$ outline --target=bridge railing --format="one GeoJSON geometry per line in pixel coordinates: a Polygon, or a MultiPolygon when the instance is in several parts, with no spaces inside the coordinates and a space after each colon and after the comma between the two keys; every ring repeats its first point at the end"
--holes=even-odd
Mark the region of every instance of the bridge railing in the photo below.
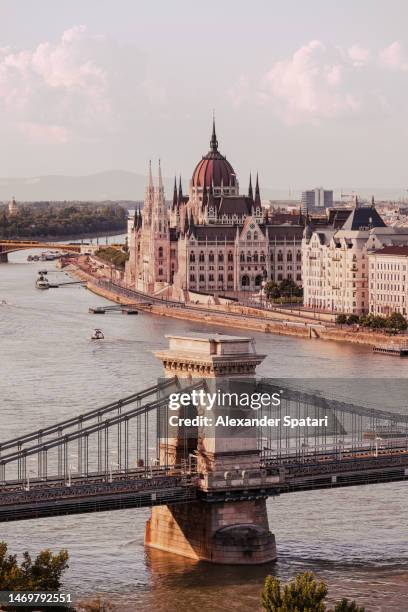
{"type": "MultiPolygon", "coordinates": [[[[178,378],[172,378],[132,396],[67,420],[45,429],[36,431],[3,443],[0,459],[0,484],[13,483],[24,487],[29,482],[35,480],[49,482],[56,478],[71,482],[75,476],[92,478],[96,475],[104,474],[105,479],[111,478],[113,474],[129,474],[136,466],[145,478],[150,478],[156,469],[161,470],[160,461],[163,439],[156,434],[160,424],[159,416],[168,410],[168,397],[171,392],[179,388],[178,378]],[[149,400],[143,403],[143,399],[149,400]]],[[[187,393],[202,386],[201,380],[182,389],[187,393]]],[[[168,452],[162,452],[162,457],[168,457],[168,452]]],[[[191,472],[191,465],[184,470],[191,472]]]]}

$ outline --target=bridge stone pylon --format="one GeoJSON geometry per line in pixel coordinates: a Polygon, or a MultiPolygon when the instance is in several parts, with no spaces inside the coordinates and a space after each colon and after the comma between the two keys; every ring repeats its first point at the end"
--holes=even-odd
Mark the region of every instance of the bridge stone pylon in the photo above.
{"type": "MultiPolygon", "coordinates": [[[[169,455],[164,459],[167,464],[177,463],[182,456],[188,461],[194,451],[198,471],[201,475],[200,485],[200,499],[194,502],[154,507],[146,526],[145,545],[195,559],[228,564],[259,564],[276,560],[275,538],[269,529],[266,507],[266,497],[259,493],[233,501],[226,501],[223,493],[231,482],[245,489],[249,478],[253,481],[262,482],[265,476],[261,468],[255,428],[238,429],[215,426],[218,416],[227,414],[231,417],[244,416],[238,405],[226,411],[217,401],[210,412],[201,404],[197,409],[197,415],[208,416],[208,420],[197,427],[196,437],[183,437],[178,429],[170,428],[171,432],[162,447],[169,455]]],[[[167,377],[177,376],[190,384],[196,379],[205,379],[207,392],[211,394],[221,390],[225,393],[239,391],[241,383],[248,385],[248,379],[254,378],[256,368],[266,356],[257,354],[251,338],[222,335],[205,335],[193,334],[188,337],[169,336],[169,349],[155,353],[162,362],[167,377]]]]}

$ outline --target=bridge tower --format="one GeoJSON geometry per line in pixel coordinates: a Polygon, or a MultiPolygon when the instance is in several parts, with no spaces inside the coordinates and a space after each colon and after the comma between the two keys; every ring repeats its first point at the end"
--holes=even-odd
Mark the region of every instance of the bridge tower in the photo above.
{"type": "MultiPolygon", "coordinates": [[[[145,545],[194,559],[226,564],[259,564],[276,560],[275,537],[269,530],[266,508],[266,498],[258,490],[256,495],[240,495],[236,501],[225,501],[225,490],[231,482],[245,490],[248,486],[249,478],[262,483],[265,475],[261,469],[255,427],[244,431],[215,426],[218,416],[226,414],[225,406],[216,403],[210,413],[204,408],[197,408],[199,414],[211,414],[211,421],[197,428],[196,440],[189,438],[186,450],[186,440],[176,429],[160,448],[169,454],[166,461],[169,465],[178,463],[181,456],[186,453],[190,454],[194,446],[198,470],[203,476],[200,486],[200,499],[191,503],[154,507],[146,526],[145,545]]],[[[236,391],[240,383],[254,377],[256,367],[265,357],[256,353],[252,339],[223,335],[193,335],[189,337],[169,336],[169,349],[154,354],[162,361],[167,378],[176,375],[190,383],[202,378],[206,379],[208,393],[236,391]]],[[[242,411],[235,406],[228,414],[235,417],[242,411]]]]}

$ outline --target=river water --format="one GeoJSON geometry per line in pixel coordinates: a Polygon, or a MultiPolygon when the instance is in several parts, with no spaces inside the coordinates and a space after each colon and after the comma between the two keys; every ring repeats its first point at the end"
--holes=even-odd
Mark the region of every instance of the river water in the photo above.
{"type": "MultiPolygon", "coordinates": [[[[408,488],[406,482],[323,491],[293,493],[268,501],[270,527],[276,536],[279,558],[275,564],[249,568],[213,566],[143,548],[144,527],[149,511],[143,509],[0,524],[0,538],[7,541],[12,552],[20,553],[27,548],[33,554],[44,547],[69,549],[70,567],[65,576],[63,587],[81,598],[99,592],[118,604],[119,610],[163,612],[220,612],[225,610],[247,612],[259,609],[260,593],[265,576],[269,573],[286,580],[306,568],[328,582],[331,598],[353,597],[368,610],[408,610],[408,488]]],[[[113,313],[96,322],[103,327],[107,340],[96,345],[88,340],[96,321],[87,308],[107,302],[77,286],[40,292],[34,286],[37,269],[53,269],[53,263],[26,263],[27,252],[11,255],[9,264],[0,265],[0,299],[8,303],[0,306],[0,440],[6,439],[119,398],[151,384],[161,375],[161,366],[151,352],[167,345],[165,334],[196,331],[238,333],[233,330],[146,315],[128,317],[113,313]]],[[[394,377],[408,380],[408,361],[373,354],[365,347],[253,333],[258,351],[267,355],[258,372],[265,376],[312,378],[315,386],[329,384],[331,391],[362,401],[362,388],[366,402],[382,406],[393,396],[392,405],[402,410],[407,404],[394,377]]],[[[70,280],[61,271],[54,278],[70,280]]]]}

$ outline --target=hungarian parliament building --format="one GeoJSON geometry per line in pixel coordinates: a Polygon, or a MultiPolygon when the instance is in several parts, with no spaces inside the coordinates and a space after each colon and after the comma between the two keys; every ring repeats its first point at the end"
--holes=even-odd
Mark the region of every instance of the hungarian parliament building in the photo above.
{"type": "Polygon", "coordinates": [[[150,164],[143,210],[132,211],[128,224],[129,259],[126,264],[126,285],[149,294],[164,294],[177,299],[189,298],[188,293],[236,293],[244,291],[259,292],[264,280],[280,281],[290,279],[300,285],[302,277],[302,239],[304,224],[301,216],[292,216],[293,223],[276,224],[262,205],[257,175],[254,188],[250,176],[247,194],[240,193],[238,178],[230,162],[219,151],[214,121],[209,151],[196,165],[189,184],[188,194],[183,193],[181,178],[178,185],[175,180],[172,202],[168,204],[165,197],[160,162],[157,179],[154,183],[150,164]]]}

